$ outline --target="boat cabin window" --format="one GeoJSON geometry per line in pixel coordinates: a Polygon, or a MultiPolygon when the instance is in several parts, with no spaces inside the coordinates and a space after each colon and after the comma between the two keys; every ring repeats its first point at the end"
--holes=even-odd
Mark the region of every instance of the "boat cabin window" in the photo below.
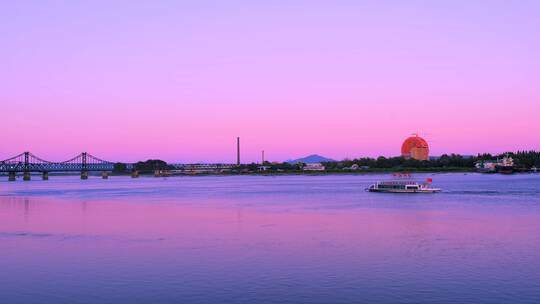
{"type": "Polygon", "coordinates": [[[383,189],[404,189],[405,187],[404,185],[396,184],[380,184],[379,183],[378,188],[383,189]]]}

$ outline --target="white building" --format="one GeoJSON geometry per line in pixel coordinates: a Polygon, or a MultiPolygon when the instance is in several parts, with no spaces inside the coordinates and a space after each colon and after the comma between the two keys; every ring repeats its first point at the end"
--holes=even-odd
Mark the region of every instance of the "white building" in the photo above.
{"type": "Polygon", "coordinates": [[[496,172],[498,167],[513,167],[514,163],[512,157],[505,157],[501,160],[497,159],[496,161],[490,160],[480,161],[475,164],[476,168],[481,172],[496,172]]]}
{"type": "Polygon", "coordinates": [[[309,163],[311,164],[306,164],[303,168],[304,171],[324,171],[325,169],[325,167],[320,163],[309,163]]]}

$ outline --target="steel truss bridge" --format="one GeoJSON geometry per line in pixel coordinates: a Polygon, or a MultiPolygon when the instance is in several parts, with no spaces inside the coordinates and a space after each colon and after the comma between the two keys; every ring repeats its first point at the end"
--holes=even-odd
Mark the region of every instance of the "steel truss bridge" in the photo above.
{"type": "Polygon", "coordinates": [[[36,156],[29,152],[25,152],[18,155],[0,162],[0,172],[6,172],[13,173],[22,172],[26,173],[33,172],[40,172],[44,173],[53,172],[65,172],[76,171],[80,172],[101,171],[112,171],[114,168],[114,163],[100,159],[88,153],[84,152],[66,161],[56,162],[48,161],[36,156]]]}
{"type": "MultiPolygon", "coordinates": [[[[24,152],[6,160],[0,161],[0,175],[8,174],[8,181],[16,181],[18,173],[22,173],[23,180],[31,180],[31,173],[42,173],[42,179],[47,180],[50,172],[80,172],[82,179],[88,179],[89,172],[102,172],[102,178],[108,178],[108,172],[113,171],[115,163],[98,158],[86,152],[81,153],[72,158],[65,161],[55,162],[45,160],[29,152],[24,152]]],[[[238,167],[238,165],[226,164],[177,164],[172,166],[176,170],[155,170],[154,177],[168,176],[172,173],[208,173],[229,171],[238,167]]],[[[125,166],[126,170],[130,171],[133,178],[139,177],[139,172],[135,168],[134,164],[126,163],[125,166]]]]}

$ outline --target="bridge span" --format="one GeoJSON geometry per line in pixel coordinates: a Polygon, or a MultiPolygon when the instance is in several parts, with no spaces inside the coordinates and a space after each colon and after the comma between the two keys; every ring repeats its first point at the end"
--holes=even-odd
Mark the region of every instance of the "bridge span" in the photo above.
{"type": "Polygon", "coordinates": [[[33,172],[41,173],[44,180],[48,179],[49,172],[80,172],[81,176],[81,179],[88,179],[88,172],[102,172],[102,178],[108,178],[108,172],[113,171],[114,167],[114,163],[100,159],[86,152],[81,153],[74,157],[68,160],[59,162],[54,162],[45,160],[29,152],[24,152],[7,160],[0,161],[0,172],[8,174],[8,178],[11,182],[16,180],[17,173],[23,173],[23,180],[30,180],[32,171],[33,172]]]}
{"type": "MultiPolygon", "coordinates": [[[[45,160],[29,152],[25,152],[0,162],[0,174],[8,174],[8,181],[16,181],[18,175],[22,175],[23,180],[27,181],[31,180],[31,174],[36,173],[41,174],[43,180],[48,180],[50,172],[80,172],[80,178],[86,180],[89,176],[89,172],[101,172],[102,178],[107,179],[109,175],[115,168],[115,163],[98,158],[86,152],[81,153],[72,158],[65,161],[55,162],[45,160]]],[[[162,177],[176,174],[223,173],[238,169],[238,164],[176,164],[168,166],[170,168],[154,168],[154,177],[162,177]]],[[[127,163],[122,163],[133,178],[139,177],[139,170],[135,164],[127,163]]]]}

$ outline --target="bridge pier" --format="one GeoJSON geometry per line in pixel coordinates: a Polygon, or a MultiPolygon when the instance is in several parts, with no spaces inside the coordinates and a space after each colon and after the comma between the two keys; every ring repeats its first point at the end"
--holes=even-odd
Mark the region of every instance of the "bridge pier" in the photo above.
{"type": "Polygon", "coordinates": [[[108,179],[109,176],[108,173],[109,172],[103,171],[101,175],[102,177],[102,179],[108,179]]]}
{"type": "Polygon", "coordinates": [[[16,181],[16,172],[10,171],[8,174],[8,181],[16,181]]]}
{"type": "Polygon", "coordinates": [[[81,171],[81,176],[80,174],[81,180],[87,180],[88,178],[88,171],[81,171]]]}
{"type": "Polygon", "coordinates": [[[139,176],[139,172],[137,170],[133,170],[135,171],[132,171],[131,176],[133,178],[138,178],[139,176]]]}
{"type": "Polygon", "coordinates": [[[23,174],[23,181],[30,181],[31,179],[31,175],[29,171],[25,171],[23,174]]]}
{"type": "Polygon", "coordinates": [[[49,178],[49,173],[45,171],[46,172],[42,172],[42,180],[48,180],[49,178]]]}

